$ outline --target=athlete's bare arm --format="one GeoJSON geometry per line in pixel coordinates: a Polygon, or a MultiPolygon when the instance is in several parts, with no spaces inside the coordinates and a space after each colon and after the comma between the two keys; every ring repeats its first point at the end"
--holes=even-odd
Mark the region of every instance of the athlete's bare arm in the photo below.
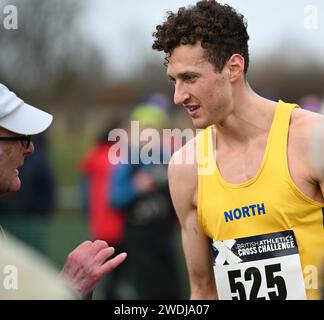
{"type": "Polygon", "coordinates": [[[194,164],[185,164],[184,157],[186,148],[194,148],[193,140],[173,155],[169,165],[169,184],[172,200],[180,222],[183,246],[189,277],[191,293],[191,299],[217,299],[215,283],[212,266],[211,251],[208,239],[201,231],[198,223],[196,194],[197,190],[197,166],[194,164]]]}
{"type": "MultiPolygon", "coordinates": [[[[322,174],[315,169],[310,158],[313,154],[310,154],[311,144],[314,137],[314,129],[324,122],[324,118],[322,115],[300,109],[295,109],[293,112],[289,131],[288,148],[288,161],[290,174],[294,182],[301,191],[314,200],[323,203],[324,201],[324,178],[322,174]]],[[[324,159],[315,159],[318,161],[324,161],[324,159]]]]}
{"type": "Polygon", "coordinates": [[[313,149],[311,153],[310,156],[315,156],[315,162],[318,162],[316,166],[318,170],[315,170],[315,180],[318,181],[318,182],[322,196],[322,199],[324,199],[324,169],[323,171],[324,165],[324,159],[323,155],[324,155],[323,149],[324,151],[324,146],[322,143],[324,140],[324,132],[323,128],[324,124],[324,116],[320,115],[314,119],[314,124],[312,123],[310,124],[312,128],[314,128],[318,130],[316,132],[317,136],[314,135],[314,130],[310,139],[316,139],[316,141],[313,141],[313,149]],[[317,129],[321,128],[321,130],[317,129]],[[315,147],[316,150],[314,150],[315,147]],[[320,162],[321,164],[318,163],[320,162]]]}

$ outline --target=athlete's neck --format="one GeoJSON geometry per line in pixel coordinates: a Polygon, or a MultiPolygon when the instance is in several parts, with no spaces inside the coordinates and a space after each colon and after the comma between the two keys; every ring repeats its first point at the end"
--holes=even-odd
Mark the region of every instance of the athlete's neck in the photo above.
{"type": "Polygon", "coordinates": [[[233,96],[233,106],[230,108],[231,112],[226,116],[222,122],[215,124],[217,133],[217,144],[221,143],[231,147],[243,146],[248,144],[260,135],[267,134],[271,127],[277,102],[266,99],[258,95],[249,88],[245,89],[233,96]]]}

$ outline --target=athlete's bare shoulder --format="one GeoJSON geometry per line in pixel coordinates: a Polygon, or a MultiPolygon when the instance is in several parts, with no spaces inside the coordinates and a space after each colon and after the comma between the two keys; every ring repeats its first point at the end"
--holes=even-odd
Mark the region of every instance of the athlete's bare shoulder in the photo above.
{"type": "Polygon", "coordinates": [[[299,108],[295,108],[292,113],[291,122],[291,127],[295,127],[295,129],[300,129],[304,128],[308,129],[314,125],[321,122],[322,121],[324,121],[324,116],[318,113],[313,112],[303,109],[299,108]]]}
{"type": "Polygon", "coordinates": [[[301,147],[299,148],[305,148],[304,151],[309,148],[309,145],[311,141],[314,128],[324,121],[324,117],[323,115],[299,108],[295,108],[292,113],[289,131],[290,138],[291,142],[296,143],[301,147]]]}
{"type": "Polygon", "coordinates": [[[169,175],[175,175],[179,178],[186,180],[197,180],[197,173],[196,150],[196,138],[193,138],[187,142],[187,143],[174,153],[170,161],[169,166],[169,175]]]}
{"type": "Polygon", "coordinates": [[[309,161],[311,145],[314,138],[314,131],[318,126],[323,125],[324,121],[324,116],[320,114],[298,108],[293,110],[291,120],[289,131],[288,148],[288,156],[291,155],[289,158],[294,161],[296,165],[300,164],[299,171],[304,170],[307,174],[313,181],[318,179],[316,172],[314,172],[311,166],[309,161]]]}
{"type": "Polygon", "coordinates": [[[171,196],[173,201],[176,208],[180,205],[178,212],[186,211],[190,210],[196,206],[196,199],[198,180],[196,157],[195,153],[196,151],[196,138],[193,138],[177,151],[173,155],[170,161],[168,171],[169,184],[171,196]]]}

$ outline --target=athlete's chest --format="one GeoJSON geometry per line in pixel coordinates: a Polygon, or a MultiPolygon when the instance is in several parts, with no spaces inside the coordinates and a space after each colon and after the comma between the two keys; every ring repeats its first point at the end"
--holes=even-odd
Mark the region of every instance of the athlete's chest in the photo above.
{"type": "Polygon", "coordinates": [[[240,148],[233,149],[229,148],[215,148],[214,152],[217,165],[219,171],[224,180],[230,183],[235,184],[240,184],[245,182],[251,179],[256,176],[262,164],[264,157],[266,146],[266,138],[262,138],[247,146],[242,145],[240,148]]]}
{"type": "MultiPolygon", "coordinates": [[[[265,137],[261,138],[252,143],[248,146],[238,149],[218,148],[214,148],[214,152],[217,165],[220,174],[225,181],[232,184],[242,184],[256,177],[261,169],[270,170],[273,175],[279,174],[274,166],[268,166],[267,142],[265,137]]],[[[287,166],[288,171],[287,172],[294,184],[305,194],[316,201],[323,202],[323,197],[320,191],[319,185],[315,183],[310,178],[307,155],[307,150],[304,148],[300,148],[295,138],[291,135],[288,139],[287,143],[286,156],[276,159],[279,165],[287,166]]]]}

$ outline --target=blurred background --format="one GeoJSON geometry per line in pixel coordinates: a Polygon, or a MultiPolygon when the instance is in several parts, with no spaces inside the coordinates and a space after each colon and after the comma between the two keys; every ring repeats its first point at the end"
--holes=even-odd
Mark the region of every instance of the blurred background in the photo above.
{"type": "MultiPolygon", "coordinates": [[[[156,25],[162,22],[167,11],[195,3],[187,0],[140,0],[136,2],[129,0],[120,1],[112,0],[0,0],[0,81],[29,103],[54,114],[54,123],[46,134],[34,139],[37,152],[26,161],[26,166],[19,171],[23,181],[21,192],[0,201],[0,221],[1,225],[43,253],[60,269],[63,265],[67,254],[83,240],[97,237],[98,218],[93,216],[91,201],[97,202],[90,190],[97,182],[93,172],[99,169],[97,147],[102,141],[102,132],[108,133],[109,128],[119,127],[127,128],[135,107],[142,103],[160,108],[167,118],[163,125],[169,128],[187,128],[192,125],[181,109],[172,105],[172,87],[167,81],[163,64],[163,55],[152,51],[152,34],[156,25]],[[17,29],[6,29],[8,14],[5,8],[10,4],[17,8],[17,29]]],[[[219,2],[230,4],[247,18],[250,37],[251,66],[248,76],[249,82],[256,92],[273,100],[282,99],[288,102],[297,102],[303,107],[316,112],[323,110],[324,85],[324,2],[320,0],[274,0],[270,2],[263,0],[229,0],[219,2]]],[[[136,299],[145,298],[144,289],[138,289],[130,270],[122,270],[116,289],[117,293],[106,292],[113,280],[99,286],[95,295],[96,299],[115,298],[136,299]]],[[[188,298],[188,288],[177,224],[174,220],[172,230],[168,236],[176,258],[173,266],[178,282],[177,294],[165,296],[159,298],[188,298]]],[[[111,240],[119,248],[126,248],[123,240],[127,231],[127,219],[119,218],[112,223],[119,226],[120,234],[111,240]]],[[[119,215],[127,214],[131,202],[124,206],[117,201],[113,209],[124,211],[119,215]]],[[[135,179],[139,184],[147,178],[144,174],[138,174],[135,179]]],[[[104,198],[108,191],[99,188],[104,198]]],[[[104,167],[104,174],[108,175],[110,171],[104,167]]],[[[153,263],[154,257],[146,260],[153,263]]]]}

